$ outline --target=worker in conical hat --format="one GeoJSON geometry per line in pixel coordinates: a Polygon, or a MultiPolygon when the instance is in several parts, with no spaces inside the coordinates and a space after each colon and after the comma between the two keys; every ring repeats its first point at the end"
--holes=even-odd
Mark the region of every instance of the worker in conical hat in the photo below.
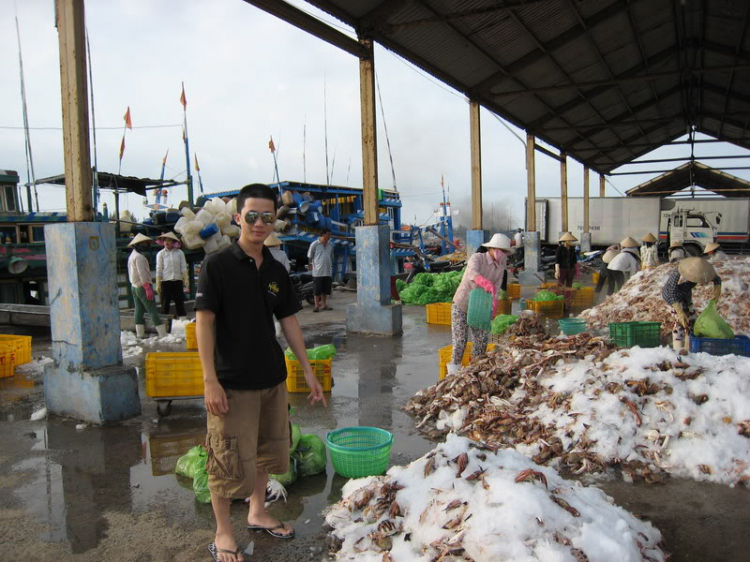
{"type": "Polygon", "coordinates": [[[504,234],[495,233],[489,242],[481,245],[488,250],[484,253],[478,252],[472,255],[468,261],[464,275],[452,301],[451,316],[452,338],[452,354],[447,369],[449,375],[459,373],[465,349],[470,336],[473,343],[472,357],[476,359],[485,353],[490,334],[488,331],[468,326],[468,309],[471,292],[475,289],[481,289],[492,295],[493,309],[497,306],[497,294],[504,289],[503,283],[506,278],[507,258],[513,251],[510,238],[504,234]]]}
{"type": "Polygon", "coordinates": [[[185,256],[179,246],[179,238],[172,232],[168,232],[157,237],[164,243],[164,248],[157,254],[156,263],[156,282],[157,292],[161,298],[163,314],[169,314],[171,302],[175,301],[175,310],[180,320],[187,320],[184,292],[189,289],[189,279],[188,268],[185,256]]]}
{"type": "Polygon", "coordinates": [[[556,249],[555,276],[559,285],[571,288],[575,277],[577,261],[578,261],[577,253],[573,244],[579,240],[569,232],[566,232],[558,239],[559,245],[556,249]]]}
{"type": "Polygon", "coordinates": [[[689,350],[689,337],[697,316],[693,307],[692,292],[697,284],[713,283],[713,299],[718,306],[721,293],[721,279],[708,261],[700,257],[690,257],[680,261],[678,267],[669,277],[663,288],[662,293],[663,298],[672,308],[672,313],[674,317],[673,334],[673,346],[675,350],[689,350]]]}
{"type": "Polygon", "coordinates": [[[641,239],[643,243],[640,249],[641,264],[642,270],[653,269],[659,265],[658,250],[656,245],[657,239],[653,234],[649,233],[641,239]]]}
{"type": "Polygon", "coordinates": [[[595,290],[595,294],[600,294],[606,280],[608,287],[607,295],[610,296],[615,292],[615,285],[616,277],[613,271],[609,270],[608,267],[609,263],[620,253],[619,250],[608,250],[602,257],[602,264],[599,270],[599,278],[595,290]]]}
{"type": "Polygon", "coordinates": [[[714,262],[723,260],[729,257],[721,249],[718,243],[713,242],[706,245],[706,247],[703,252],[709,262],[714,262]]]}
{"type": "Polygon", "coordinates": [[[627,237],[619,243],[623,250],[619,254],[612,259],[607,268],[613,273],[615,279],[616,291],[619,291],[629,278],[640,270],[640,265],[641,259],[638,250],[639,246],[638,242],[631,237],[627,237]]]}
{"type": "Polygon", "coordinates": [[[128,273],[135,305],[135,324],[137,337],[145,339],[145,313],[147,310],[160,338],[167,336],[166,325],[162,323],[155,304],[155,297],[152,285],[151,269],[147,259],[141,252],[154,241],[150,238],[140,233],[127,245],[133,249],[128,259],[128,273]]]}
{"type": "Polygon", "coordinates": [[[290,271],[290,262],[288,256],[281,247],[283,243],[273,231],[264,241],[264,245],[269,248],[270,251],[275,260],[280,262],[289,273],[290,271]]]}
{"type": "Polygon", "coordinates": [[[681,241],[672,241],[670,245],[668,255],[670,263],[680,262],[679,261],[688,257],[688,254],[683,245],[681,241]]]}

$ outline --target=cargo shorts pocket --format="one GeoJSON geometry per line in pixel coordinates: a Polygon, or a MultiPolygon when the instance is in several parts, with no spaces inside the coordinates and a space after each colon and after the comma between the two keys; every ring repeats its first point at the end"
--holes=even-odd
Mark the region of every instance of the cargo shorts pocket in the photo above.
{"type": "Polygon", "coordinates": [[[208,450],[208,456],[206,464],[206,470],[208,474],[222,479],[233,480],[239,480],[243,479],[243,472],[239,454],[238,438],[222,438],[214,436],[209,436],[207,440],[208,450]]]}

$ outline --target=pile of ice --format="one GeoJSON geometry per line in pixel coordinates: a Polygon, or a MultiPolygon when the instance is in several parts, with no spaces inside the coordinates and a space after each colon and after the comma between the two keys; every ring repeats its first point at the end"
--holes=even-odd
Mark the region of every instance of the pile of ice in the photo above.
{"type": "MultiPolygon", "coordinates": [[[[676,264],[665,264],[657,268],[640,272],[632,277],[619,292],[607,298],[605,302],[582,313],[579,317],[587,320],[588,326],[606,329],[609,323],[636,321],[655,321],[662,322],[662,333],[665,337],[670,332],[674,321],[671,309],[661,296],[661,291],[669,276],[676,269],[676,264]]],[[[737,334],[750,335],[750,299],[747,294],[750,287],[750,257],[735,257],[712,263],[722,280],[722,294],[718,308],[720,314],[737,334]]],[[[712,284],[697,286],[693,292],[693,303],[698,312],[702,311],[712,297],[712,284]]]]}
{"type": "Polygon", "coordinates": [[[232,223],[232,218],[236,211],[236,198],[226,203],[218,196],[209,200],[196,214],[187,207],[183,207],[180,212],[182,216],[175,225],[174,230],[182,236],[182,243],[189,249],[203,248],[206,254],[211,254],[232,244],[230,238],[237,238],[240,234],[240,228],[232,223]]]}
{"type": "Polygon", "coordinates": [[[499,560],[561,562],[620,562],[663,561],[667,559],[660,547],[661,535],[656,528],[617,506],[599,489],[564,480],[553,469],[539,466],[513,450],[490,451],[478,449],[473,441],[451,434],[443,444],[406,467],[392,467],[386,476],[352,480],[343,489],[343,499],[328,509],[325,521],[331,526],[332,552],[336,560],[363,562],[412,562],[455,561],[494,562],[499,560]]]}
{"type": "Polygon", "coordinates": [[[143,346],[154,346],[168,344],[181,344],[184,340],[184,326],[182,334],[171,333],[161,338],[157,334],[147,338],[139,339],[134,332],[126,331],[121,331],[121,345],[124,359],[140,355],[144,352],[143,346]]]}
{"type": "Polygon", "coordinates": [[[15,374],[30,375],[42,375],[46,366],[52,363],[53,359],[49,357],[42,356],[22,365],[18,365],[15,369],[15,374]]]}

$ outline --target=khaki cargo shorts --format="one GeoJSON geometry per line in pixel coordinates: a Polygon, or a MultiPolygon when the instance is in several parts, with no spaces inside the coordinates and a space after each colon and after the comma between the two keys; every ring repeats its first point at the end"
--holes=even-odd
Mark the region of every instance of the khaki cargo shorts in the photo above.
{"type": "Polygon", "coordinates": [[[206,468],[208,475],[208,484],[211,492],[223,498],[232,499],[246,498],[253,494],[257,469],[272,474],[282,474],[288,471],[289,463],[290,433],[286,384],[283,382],[273,388],[261,390],[226,390],[229,412],[223,417],[208,413],[206,442],[208,453],[206,468]]]}

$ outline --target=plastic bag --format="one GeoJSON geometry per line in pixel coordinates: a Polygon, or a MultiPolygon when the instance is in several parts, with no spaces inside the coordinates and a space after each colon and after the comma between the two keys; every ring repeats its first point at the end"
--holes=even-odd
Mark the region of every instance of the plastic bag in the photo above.
{"type": "Polygon", "coordinates": [[[290,455],[294,453],[297,448],[301,437],[301,430],[298,424],[291,424],[291,438],[290,455]]]}
{"type": "Polygon", "coordinates": [[[551,301],[558,300],[558,295],[551,291],[546,290],[542,290],[537,293],[533,299],[533,300],[538,302],[542,301],[551,301]]]}
{"type": "Polygon", "coordinates": [[[297,468],[299,476],[303,477],[318,474],[325,471],[327,462],[327,455],[325,446],[323,442],[317,435],[311,434],[302,434],[297,448],[292,457],[297,461],[297,468]]]}
{"type": "Polygon", "coordinates": [[[177,474],[190,478],[194,478],[200,471],[205,472],[207,457],[207,451],[201,444],[192,448],[184,455],[178,459],[175,470],[177,474]]]}
{"type": "Polygon", "coordinates": [[[197,474],[193,480],[193,489],[197,501],[201,503],[211,503],[210,491],[208,485],[208,475],[205,469],[198,474],[197,474]]]}
{"type": "Polygon", "coordinates": [[[467,324],[474,328],[486,331],[490,331],[492,318],[492,295],[481,289],[473,289],[470,294],[469,299],[467,317],[467,324]]]}
{"type": "MultiPolygon", "coordinates": [[[[307,354],[309,360],[322,360],[329,359],[336,356],[337,352],[335,346],[331,344],[320,346],[306,350],[307,354]]],[[[285,356],[291,360],[297,360],[297,358],[288,346],[285,351],[285,356]]]]}
{"type": "Polygon", "coordinates": [[[583,286],[580,282],[575,282],[572,284],[572,288],[575,290],[580,290],[584,287],[583,286]]]}
{"type": "Polygon", "coordinates": [[[714,300],[710,300],[709,304],[699,316],[696,321],[694,327],[694,334],[699,337],[704,337],[718,339],[733,339],[735,335],[731,328],[719,314],[716,308],[716,304],[714,300]]]}
{"type": "Polygon", "coordinates": [[[283,474],[277,475],[273,474],[269,474],[269,478],[277,481],[285,487],[287,487],[294,483],[298,479],[297,460],[292,457],[291,456],[289,464],[289,468],[287,472],[283,474]]]}
{"type": "Polygon", "coordinates": [[[517,322],[519,317],[514,315],[498,315],[492,322],[491,329],[491,333],[494,334],[501,335],[505,333],[510,326],[517,322]]]}

